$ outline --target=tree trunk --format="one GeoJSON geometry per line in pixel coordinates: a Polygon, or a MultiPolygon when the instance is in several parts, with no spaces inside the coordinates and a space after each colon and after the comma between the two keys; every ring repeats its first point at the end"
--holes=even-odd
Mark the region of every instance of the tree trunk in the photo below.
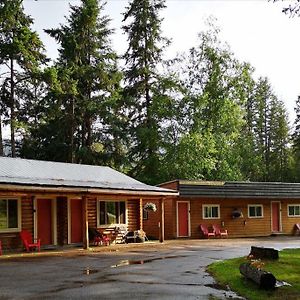
{"type": "Polygon", "coordinates": [[[256,259],[268,259],[277,260],[279,257],[278,250],[276,250],[272,248],[267,248],[261,247],[251,246],[251,251],[249,255],[251,255],[256,259]]]}
{"type": "Polygon", "coordinates": [[[69,157],[69,161],[70,163],[74,163],[74,126],[75,128],[74,123],[74,97],[72,97],[71,102],[71,118],[70,135],[70,142],[69,157]]]}
{"type": "Polygon", "coordinates": [[[11,77],[10,79],[11,83],[10,88],[10,110],[11,112],[10,117],[10,121],[11,139],[11,155],[12,157],[16,157],[15,142],[15,108],[14,89],[15,89],[14,82],[14,65],[13,58],[11,58],[10,63],[10,73],[11,77]]]}
{"type": "Polygon", "coordinates": [[[272,289],[274,288],[276,283],[276,279],[273,274],[270,273],[262,270],[260,270],[250,265],[250,263],[242,263],[239,268],[241,274],[244,276],[248,279],[250,279],[259,285],[261,288],[266,289],[272,289]]]}
{"type": "Polygon", "coordinates": [[[2,117],[0,114],[0,156],[4,156],[3,145],[2,130],[2,117]]]}

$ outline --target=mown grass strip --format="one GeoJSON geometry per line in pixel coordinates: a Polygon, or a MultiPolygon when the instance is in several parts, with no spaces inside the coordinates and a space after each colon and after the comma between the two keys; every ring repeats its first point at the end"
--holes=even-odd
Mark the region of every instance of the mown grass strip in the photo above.
{"type": "Polygon", "coordinates": [[[208,272],[212,274],[219,284],[230,287],[231,290],[250,300],[273,299],[284,300],[282,299],[295,300],[300,300],[300,249],[288,249],[280,252],[278,261],[264,261],[264,265],[263,269],[270,272],[275,276],[277,280],[286,281],[293,286],[287,286],[268,291],[260,289],[256,284],[245,278],[239,273],[239,267],[241,263],[248,260],[245,258],[237,258],[214,263],[208,266],[208,272]]]}

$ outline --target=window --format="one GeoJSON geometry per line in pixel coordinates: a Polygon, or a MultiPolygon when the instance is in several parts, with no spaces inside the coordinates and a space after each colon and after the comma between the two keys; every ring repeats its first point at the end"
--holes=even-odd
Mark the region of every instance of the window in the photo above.
{"type": "Polygon", "coordinates": [[[126,212],[126,208],[125,201],[99,201],[98,220],[98,226],[102,225],[121,224],[126,224],[126,216],[125,218],[126,212]]]}
{"type": "Polygon", "coordinates": [[[19,229],[20,222],[19,219],[20,215],[19,208],[19,201],[16,199],[0,199],[0,231],[12,231],[18,229],[19,229]]]}
{"type": "Polygon", "coordinates": [[[248,217],[251,218],[262,218],[263,216],[263,205],[248,205],[248,217]]]}
{"type": "Polygon", "coordinates": [[[203,219],[219,219],[220,217],[220,206],[218,205],[203,205],[203,219]]]}
{"type": "Polygon", "coordinates": [[[300,204],[295,204],[297,205],[288,205],[288,216],[291,217],[300,217],[300,204]]]}

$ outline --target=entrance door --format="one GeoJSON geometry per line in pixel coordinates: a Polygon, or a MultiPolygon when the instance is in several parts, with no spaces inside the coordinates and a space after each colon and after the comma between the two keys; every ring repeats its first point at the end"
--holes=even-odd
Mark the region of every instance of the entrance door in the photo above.
{"type": "Polygon", "coordinates": [[[272,219],[272,232],[280,232],[281,230],[281,221],[280,202],[273,202],[271,203],[272,219]]]}
{"type": "Polygon", "coordinates": [[[71,243],[82,243],[83,241],[83,236],[82,217],[82,200],[80,199],[71,199],[70,202],[70,215],[71,221],[70,219],[71,225],[71,243]]]}
{"type": "Polygon", "coordinates": [[[44,245],[49,245],[53,244],[52,235],[52,200],[50,199],[37,199],[37,235],[41,240],[41,244],[44,245]]]}
{"type": "Polygon", "coordinates": [[[178,201],[177,204],[177,231],[178,237],[188,237],[189,235],[189,202],[185,201],[186,202],[180,201],[178,201]]]}

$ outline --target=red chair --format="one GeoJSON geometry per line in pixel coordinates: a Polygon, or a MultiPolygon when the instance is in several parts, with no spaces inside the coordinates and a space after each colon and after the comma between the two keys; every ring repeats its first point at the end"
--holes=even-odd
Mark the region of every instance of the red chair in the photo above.
{"type": "Polygon", "coordinates": [[[0,240],[0,257],[2,254],[2,242],[0,240]]]}
{"type": "Polygon", "coordinates": [[[94,228],[90,228],[88,229],[89,233],[89,237],[91,241],[94,245],[94,246],[105,245],[110,245],[110,239],[107,235],[100,232],[96,229],[94,228]]]}
{"type": "Polygon", "coordinates": [[[199,225],[201,226],[199,226],[202,233],[204,237],[208,238],[211,237],[215,237],[215,233],[213,230],[212,232],[210,231],[209,230],[206,225],[202,224],[199,225]]]}
{"type": "Polygon", "coordinates": [[[36,249],[39,251],[40,251],[40,247],[41,243],[40,244],[40,239],[33,239],[31,234],[26,230],[22,230],[20,233],[20,238],[21,236],[22,241],[27,252],[29,252],[36,249]]]}
{"type": "Polygon", "coordinates": [[[218,226],[220,225],[214,224],[213,225],[213,229],[216,237],[217,236],[221,237],[225,236],[223,237],[228,237],[228,231],[226,229],[222,229],[218,226]]]}

